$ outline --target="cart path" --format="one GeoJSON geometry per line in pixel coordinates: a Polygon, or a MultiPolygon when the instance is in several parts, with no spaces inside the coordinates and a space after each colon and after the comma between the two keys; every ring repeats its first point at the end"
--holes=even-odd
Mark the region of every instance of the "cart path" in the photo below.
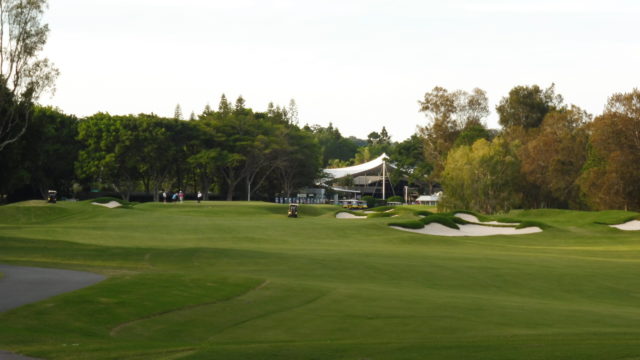
{"type": "Polygon", "coordinates": [[[40,360],[42,359],[31,358],[33,357],[28,357],[8,352],[0,350],[0,360],[40,360]]]}
{"type": "MultiPolygon", "coordinates": [[[[96,283],[105,279],[105,276],[87,272],[58,269],[40,268],[0,264],[0,271],[3,275],[0,279],[0,313],[27,304],[36,302],[53,296],[83,288],[96,283]]],[[[3,359],[2,354],[0,354],[0,359],[3,359]]]]}
{"type": "MultiPolygon", "coordinates": [[[[53,296],[83,288],[96,283],[105,279],[105,276],[87,272],[57,269],[29,267],[0,264],[0,273],[2,273],[2,277],[0,277],[0,313],[27,304],[36,302],[53,296]]],[[[40,360],[38,359],[0,350],[0,360],[40,360]]]]}

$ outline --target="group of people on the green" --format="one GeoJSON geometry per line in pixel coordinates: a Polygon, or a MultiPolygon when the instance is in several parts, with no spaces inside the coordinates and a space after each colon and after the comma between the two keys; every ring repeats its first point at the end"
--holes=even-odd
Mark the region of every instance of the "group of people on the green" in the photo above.
{"type": "MultiPolygon", "coordinates": [[[[171,195],[171,194],[164,190],[162,192],[162,198],[164,203],[167,203],[168,198],[169,199],[173,202],[178,202],[182,203],[184,200],[185,195],[183,191],[179,190],[171,195]]],[[[199,204],[203,197],[201,191],[197,191],[197,201],[199,204]]]]}

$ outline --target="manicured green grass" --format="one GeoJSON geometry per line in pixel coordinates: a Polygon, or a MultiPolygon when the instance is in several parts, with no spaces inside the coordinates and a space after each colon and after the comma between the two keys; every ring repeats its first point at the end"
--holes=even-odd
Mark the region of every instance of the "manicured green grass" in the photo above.
{"type": "MultiPolygon", "coordinates": [[[[640,233],[617,230],[595,222],[614,223],[639,214],[620,211],[578,212],[555,210],[515,211],[503,216],[524,222],[548,224],[544,232],[530,235],[473,238],[437,237],[399,231],[386,226],[393,219],[376,217],[360,220],[335,219],[336,207],[301,205],[299,218],[286,218],[286,205],[216,202],[173,204],[152,203],[138,204],[126,209],[109,209],[84,202],[47,205],[40,201],[0,206],[0,262],[95,271],[110,277],[93,286],[0,314],[0,348],[49,359],[536,359],[639,359],[640,349],[640,233]]],[[[417,219],[414,207],[396,207],[399,221],[417,219]]]]}

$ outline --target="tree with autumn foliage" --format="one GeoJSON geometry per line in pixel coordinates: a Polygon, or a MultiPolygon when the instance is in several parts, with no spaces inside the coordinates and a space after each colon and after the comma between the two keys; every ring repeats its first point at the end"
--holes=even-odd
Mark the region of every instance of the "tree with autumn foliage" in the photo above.
{"type": "Polygon", "coordinates": [[[636,88],[628,93],[617,93],[610,97],[603,114],[597,117],[589,127],[591,133],[589,157],[579,181],[580,187],[584,193],[590,206],[595,209],[615,209],[640,210],[640,90],[636,88]]]}
{"type": "Polygon", "coordinates": [[[540,127],[530,141],[521,148],[519,154],[522,165],[521,170],[528,185],[523,191],[526,198],[525,202],[528,206],[536,208],[540,207],[583,208],[579,187],[576,181],[580,175],[587,157],[588,135],[585,126],[592,117],[579,107],[573,106],[571,108],[552,111],[546,115],[540,127]]]}

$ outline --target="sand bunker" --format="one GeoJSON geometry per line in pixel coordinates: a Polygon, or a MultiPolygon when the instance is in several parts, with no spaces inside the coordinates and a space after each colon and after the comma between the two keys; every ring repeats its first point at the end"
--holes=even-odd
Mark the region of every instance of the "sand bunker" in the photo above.
{"type": "Polygon", "coordinates": [[[393,228],[405,231],[429,235],[448,236],[482,236],[505,235],[518,235],[542,232],[542,230],[538,227],[529,227],[521,229],[517,229],[514,227],[496,227],[471,224],[459,225],[460,229],[453,229],[437,223],[431,223],[420,229],[411,229],[392,226],[393,228]]]}
{"type": "Polygon", "coordinates": [[[355,215],[345,212],[341,212],[336,214],[336,218],[341,219],[365,219],[368,217],[366,216],[359,216],[355,215]]]}
{"type": "Polygon", "coordinates": [[[610,225],[610,227],[613,227],[621,230],[630,231],[636,231],[640,230],[640,221],[638,220],[633,220],[622,224],[614,225],[610,225]]]}
{"type": "Polygon", "coordinates": [[[92,202],[93,205],[97,205],[102,206],[109,208],[116,208],[122,206],[121,204],[115,201],[111,201],[107,203],[102,203],[92,202]]]}
{"type": "Polygon", "coordinates": [[[455,216],[469,222],[492,225],[501,225],[516,226],[519,224],[517,223],[507,223],[494,221],[484,222],[479,221],[479,219],[475,216],[470,214],[462,213],[457,213],[453,216],[455,216]]]}

